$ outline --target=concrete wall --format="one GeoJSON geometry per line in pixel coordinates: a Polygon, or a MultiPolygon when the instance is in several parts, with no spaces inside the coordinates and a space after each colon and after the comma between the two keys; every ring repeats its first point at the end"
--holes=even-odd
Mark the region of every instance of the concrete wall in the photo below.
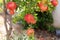
{"type": "Polygon", "coordinates": [[[58,28],[60,28],[60,0],[58,0],[58,4],[55,11],[53,13],[52,12],[54,21],[53,25],[58,28]]]}

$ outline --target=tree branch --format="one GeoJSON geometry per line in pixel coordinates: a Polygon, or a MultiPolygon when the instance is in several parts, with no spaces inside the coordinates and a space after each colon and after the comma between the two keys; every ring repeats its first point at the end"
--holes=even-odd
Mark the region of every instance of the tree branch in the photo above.
{"type": "Polygon", "coordinates": [[[4,22],[6,30],[6,32],[8,32],[7,23],[6,25],[7,17],[6,12],[7,14],[7,12],[5,0],[3,0],[4,10],[3,8],[4,14],[4,22]]]}

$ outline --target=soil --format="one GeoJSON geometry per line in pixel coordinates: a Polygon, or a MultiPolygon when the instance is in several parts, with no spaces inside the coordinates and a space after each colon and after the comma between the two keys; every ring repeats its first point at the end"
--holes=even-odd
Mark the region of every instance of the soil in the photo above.
{"type": "Polygon", "coordinates": [[[42,30],[39,29],[35,30],[35,36],[37,40],[60,40],[60,37],[56,36],[56,34],[55,33],[51,33],[45,30],[42,30]]]}

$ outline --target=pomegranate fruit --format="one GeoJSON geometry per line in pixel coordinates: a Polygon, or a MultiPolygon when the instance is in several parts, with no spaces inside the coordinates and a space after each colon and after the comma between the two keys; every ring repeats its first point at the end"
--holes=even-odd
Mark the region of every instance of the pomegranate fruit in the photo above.
{"type": "Polygon", "coordinates": [[[28,36],[32,36],[30,35],[34,34],[34,29],[30,28],[29,28],[26,33],[27,33],[28,36]]]}
{"type": "Polygon", "coordinates": [[[52,0],[51,2],[53,6],[57,6],[58,5],[58,1],[56,0],[52,0]]]}
{"type": "Polygon", "coordinates": [[[36,23],[36,20],[35,20],[33,15],[31,14],[26,14],[24,18],[25,21],[29,24],[29,23],[34,24],[36,23]]]}
{"type": "Polygon", "coordinates": [[[11,15],[15,14],[14,13],[14,9],[15,10],[17,6],[15,2],[9,2],[6,4],[6,8],[9,9],[11,15]]]}
{"type": "Polygon", "coordinates": [[[41,12],[47,11],[48,9],[47,5],[46,7],[41,1],[39,4],[38,2],[38,6],[41,10],[41,12]]]}

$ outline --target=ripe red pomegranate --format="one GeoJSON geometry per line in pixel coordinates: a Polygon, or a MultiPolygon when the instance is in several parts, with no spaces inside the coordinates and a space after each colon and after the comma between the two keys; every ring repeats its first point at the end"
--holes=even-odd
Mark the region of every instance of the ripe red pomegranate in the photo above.
{"type": "Polygon", "coordinates": [[[49,10],[48,9],[48,7],[46,6],[41,6],[40,8],[42,12],[49,10]]]}
{"type": "Polygon", "coordinates": [[[48,9],[47,5],[46,7],[42,2],[40,3],[38,3],[38,5],[42,12],[49,10],[48,9]]]}
{"type": "Polygon", "coordinates": [[[9,2],[6,4],[6,8],[9,9],[11,15],[14,14],[14,10],[15,10],[17,6],[15,2],[9,2]]]}
{"type": "Polygon", "coordinates": [[[30,35],[34,34],[34,29],[30,28],[29,28],[26,33],[27,33],[28,36],[32,36],[30,35]]]}
{"type": "Polygon", "coordinates": [[[51,2],[53,6],[57,6],[58,5],[58,1],[56,0],[52,0],[51,2]]]}
{"type": "Polygon", "coordinates": [[[26,14],[24,18],[25,21],[29,24],[29,23],[34,24],[36,23],[36,21],[33,15],[31,14],[26,14]]]}

